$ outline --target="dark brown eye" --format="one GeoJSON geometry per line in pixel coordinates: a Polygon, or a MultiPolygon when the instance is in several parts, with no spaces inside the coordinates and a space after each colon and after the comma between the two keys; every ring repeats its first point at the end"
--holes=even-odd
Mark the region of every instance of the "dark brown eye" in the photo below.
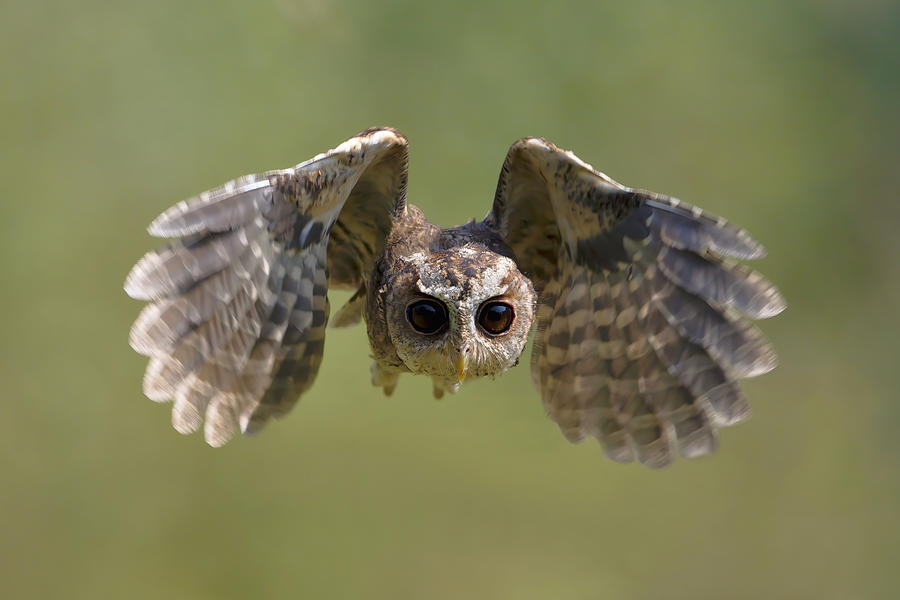
{"type": "Polygon", "coordinates": [[[484,304],[481,308],[478,317],[478,323],[485,331],[493,335],[498,335],[506,332],[510,327],[513,322],[515,315],[513,307],[507,303],[495,301],[491,301],[484,304]]]}
{"type": "Polygon", "coordinates": [[[447,324],[448,320],[447,312],[443,304],[438,301],[426,299],[417,301],[409,305],[406,312],[407,319],[413,328],[418,332],[424,334],[431,334],[435,333],[441,329],[447,324]]]}

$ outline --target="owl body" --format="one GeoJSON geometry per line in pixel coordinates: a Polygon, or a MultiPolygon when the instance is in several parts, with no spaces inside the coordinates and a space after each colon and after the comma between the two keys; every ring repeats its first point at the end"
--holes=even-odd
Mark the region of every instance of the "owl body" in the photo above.
{"type": "Polygon", "coordinates": [[[532,333],[531,373],[546,410],[570,442],[596,438],[609,458],[661,467],[676,457],[709,454],[716,449],[719,429],[747,418],[750,409],[736,381],[772,370],[776,363],[774,351],[750,320],[771,317],[786,307],[774,285],[739,261],[763,257],[765,250],[742,229],[674,198],[621,185],[569,153],[540,138],[523,138],[512,145],[502,166],[492,206],[484,219],[444,230],[427,221],[420,209],[406,203],[407,139],[391,128],[372,128],[292,168],[246,176],[172,206],[149,225],[150,234],[174,240],[140,260],[126,278],[125,291],[147,302],[128,338],[134,350],[151,357],[144,378],[144,394],[157,401],[173,400],[172,425],[183,434],[202,428],[210,445],[223,445],[235,432],[254,433],[272,418],[286,414],[313,383],[323,355],[330,287],[352,290],[354,294],[330,321],[332,326],[351,326],[364,318],[374,361],[371,381],[389,395],[403,372],[431,376],[436,397],[456,391],[467,378],[498,376],[517,364],[532,333]]]}

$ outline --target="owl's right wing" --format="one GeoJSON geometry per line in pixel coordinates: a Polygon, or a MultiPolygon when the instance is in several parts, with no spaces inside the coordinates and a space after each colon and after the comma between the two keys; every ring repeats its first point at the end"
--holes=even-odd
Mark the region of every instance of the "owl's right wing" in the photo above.
{"type": "Polygon", "coordinates": [[[669,197],[622,186],[574,156],[541,138],[524,138],[510,148],[502,169],[493,206],[485,222],[513,250],[520,269],[531,277],[540,295],[531,370],[548,412],[571,442],[595,436],[612,459],[625,462],[636,459],[653,467],[669,464],[678,452],[687,457],[714,452],[719,427],[740,421],[749,414],[749,407],[736,380],[774,369],[776,357],[768,342],[745,318],[769,318],[786,306],[776,288],[757,273],[732,260],[762,257],[765,250],[744,231],[721,219],[669,197]]]}
{"type": "Polygon", "coordinates": [[[395,216],[404,210],[407,173],[407,139],[394,129],[368,129],[335,148],[293,168],[246,176],[177,204],[156,218],[147,229],[154,236],[178,239],[146,255],[130,270],[124,289],[133,298],[150,301],[132,326],[129,342],[136,351],[150,357],[143,384],[145,395],[158,402],[173,399],[172,425],[183,434],[198,430],[205,417],[204,436],[209,445],[221,446],[238,430],[250,434],[271,418],[285,414],[312,383],[321,361],[328,312],[327,285],[357,289],[381,252],[395,216]]]}

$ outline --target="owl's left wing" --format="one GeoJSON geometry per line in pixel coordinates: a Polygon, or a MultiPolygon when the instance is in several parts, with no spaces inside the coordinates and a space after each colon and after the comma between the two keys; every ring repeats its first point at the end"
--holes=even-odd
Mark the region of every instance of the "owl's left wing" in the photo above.
{"type": "Polygon", "coordinates": [[[718,428],[745,419],[750,409],[735,380],[764,373],[776,367],[776,355],[764,338],[745,318],[766,318],[781,312],[786,305],[775,287],[757,273],[732,260],[762,258],[765,250],[741,229],[671,197],[624,187],[575,157],[541,138],[525,138],[511,146],[502,169],[493,206],[485,221],[512,249],[522,271],[532,278],[540,296],[531,371],[548,413],[571,442],[592,436],[600,440],[607,455],[622,463],[636,459],[656,468],[670,463],[678,452],[691,457],[715,451],[718,428]]]}
{"type": "Polygon", "coordinates": [[[321,361],[328,310],[327,285],[335,285],[357,289],[380,252],[394,216],[404,211],[407,170],[407,141],[401,133],[386,128],[366,130],[335,148],[293,168],[246,176],[172,206],[149,225],[150,234],[177,240],[145,255],[130,271],[124,289],[133,298],[150,301],[133,325],[128,342],[136,351],[151,357],[144,378],[144,394],[156,401],[174,399],[171,422],[182,433],[197,431],[205,417],[204,436],[212,446],[224,444],[238,429],[249,434],[270,419],[286,413],[313,381],[321,361]]]}

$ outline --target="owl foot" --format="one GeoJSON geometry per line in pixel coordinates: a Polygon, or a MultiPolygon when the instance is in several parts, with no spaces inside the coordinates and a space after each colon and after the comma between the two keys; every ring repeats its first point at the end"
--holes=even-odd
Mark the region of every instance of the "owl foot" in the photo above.
{"type": "Polygon", "coordinates": [[[387,370],[373,360],[371,367],[371,378],[372,384],[376,387],[381,387],[386,396],[391,396],[395,389],[399,376],[399,372],[387,370]]]}
{"type": "Polygon", "coordinates": [[[441,399],[444,395],[445,392],[456,393],[460,387],[460,383],[458,380],[439,377],[433,377],[433,394],[436,399],[441,399]]]}

